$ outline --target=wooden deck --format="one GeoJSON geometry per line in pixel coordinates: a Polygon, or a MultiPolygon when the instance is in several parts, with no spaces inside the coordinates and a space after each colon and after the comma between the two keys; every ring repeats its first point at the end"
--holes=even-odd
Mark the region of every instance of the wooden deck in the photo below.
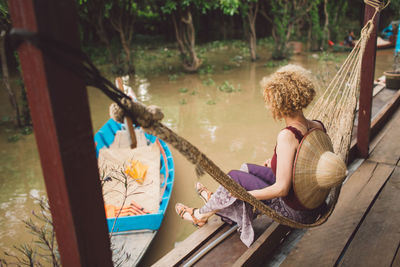
{"type": "MultiPolygon", "coordinates": [[[[321,226],[307,230],[294,230],[271,221],[267,218],[260,218],[257,223],[256,240],[248,249],[240,241],[238,234],[232,234],[222,243],[206,254],[192,265],[197,266],[317,266],[400,266],[400,227],[400,206],[395,204],[400,203],[400,112],[398,108],[400,100],[400,91],[390,91],[384,89],[379,91],[374,99],[374,106],[372,110],[371,137],[375,137],[370,145],[370,157],[365,161],[358,159],[350,166],[354,171],[343,186],[338,203],[328,222],[321,226]]],[[[185,266],[200,251],[211,243],[229,229],[228,225],[222,223],[218,218],[214,218],[211,222],[194,233],[181,243],[173,250],[157,262],[154,266],[185,266]]]]}

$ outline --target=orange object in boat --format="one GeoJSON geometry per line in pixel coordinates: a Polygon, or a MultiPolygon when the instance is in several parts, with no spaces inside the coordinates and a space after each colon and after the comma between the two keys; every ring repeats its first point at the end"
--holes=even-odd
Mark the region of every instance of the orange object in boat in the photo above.
{"type": "Polygon", "coordinates": [[[141,184],[143,184],[148,168],[148,166],[141,163],[140,161],[136,160],[132,160],[131,165],[126,168],[125,173],[130,176],[130,177],[136,181],[141,184]]]}
{"type": "Polygon", "coordinates": [[[112,205],[105,205],[105,208],[106,218],[114,218],[115,216],[116,207],[112,205]]]}

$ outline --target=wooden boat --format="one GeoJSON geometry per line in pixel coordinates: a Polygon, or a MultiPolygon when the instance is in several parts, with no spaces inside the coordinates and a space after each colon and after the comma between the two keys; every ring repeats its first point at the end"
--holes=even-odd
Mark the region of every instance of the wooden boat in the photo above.
{"type": "Polygon", "coordinates": [[[333,51],[336,52],[345,52],[350,51],[354,48],[352,47],[346,46],[340,43],[338,44],[333,44],[332,47],[333,51]]]}
{"type": "MultiPolygon", "coordinates": [[[[171,152],[165,142],[150,134],[144,133],[147,143],[158,143],[160,151],[160,177],[165,177],[160,185],[160,192],[161,196],[158,211],[154,213],[114,218],[108,218],[107,221],[109,232],[113,233],[111,238],[113,253],[113,260],[118,261],[122,254],[130,256],[125,258],[123,263],[127,266],[134,266],[138,264],[160,227],[171,195],[174,179],[174,163],[171,152]]],[[[126,126],[111,119],[107,121],[95,135],[94,138],[96,145],[96,152],[98,157],[100,149],[110,146],[114,141],[117,132],[124,129],[126,126]]]]}
{"type": "MultiPolygon", "coordinates": [[[[376,49],[380,50],[381,49],[393,48],[394,47],[396,42],[396,38],[395,36],[391,36],[389,40],[386,40],[379,37],[377,39],[377,45],[376,49]]],[[[329,43],[332,48],[334,52],[345,52],[350,51],[354,48],[352,47],[343,45],[343,42],[337,43],[329,42],[331,43],[329,43]]]]}

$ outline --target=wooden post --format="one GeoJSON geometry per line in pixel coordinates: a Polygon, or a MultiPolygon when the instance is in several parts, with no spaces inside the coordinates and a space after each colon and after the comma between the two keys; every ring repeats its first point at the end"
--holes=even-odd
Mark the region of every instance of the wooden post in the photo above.
{"type": "MultiPolygon", "coordinates": [[[[95,153],[87,93],[84,82],[59,64],[59,62],[47,56],[31,44],[23,43],[18,50],[31,113],[44,177],[61,259],[62,266],[112,266],[110,243],[106,223],[104,207],[95,153]]],[[[9,0],[9,6],[13,27],[20,28],[40,33],[79,49],[80,45],[75,4],[73,0],[56,1],[52,0],[9,0]]],[[[81,64],[78,60],[75,64],[81,64]]]]}
{"type": "MultiPolygon", "coordinates": [[[[128,129],[128,133],[130,138],[130,143],[131,141],[130,147],[133,149],[137,147],[137,143],[136,134],[133,125],[132,119],[128,117],[124,117],[124,122],[128,129]]],[[[116,79],[118,90],[119,88],[122,92],[126,93],[124,89],[124,85],[121,77],[117,77],[116,79]]]]}
{"type": "MultiPolygon", "coordinates": [[[[379,12],[374,19],[374,29],[367,43],[365,51],[362,60],[362,65],[359,104],[359,112],[357,134],[357,147],[359,156],[363,158],[367,158],[369,154],[370,129],[371,121],[372,96],[373,92],[374,73],[375,69],[377,31],[379,18],[379,12]]],[[[364,24],[371,19],[375,11],[374,8],[366,4],[364,11],[364,24]]]]}

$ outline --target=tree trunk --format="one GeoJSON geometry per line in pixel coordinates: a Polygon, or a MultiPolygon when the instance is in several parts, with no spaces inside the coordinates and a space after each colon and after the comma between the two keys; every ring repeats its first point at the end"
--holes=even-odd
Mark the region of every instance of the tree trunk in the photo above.
{"type": "Polygon", "coordinates": [[[325,21],[323,33],[322,44],[323,49],[326,50],[327,48],[328,40],[330,40],[329,20],[329,14],[327,4],[328,6],[328,0],[324,0],[324,7],[325,21]]]}
{"type": "Polygon", "coordinates": [[[19,111],[19,108],[16,96],[10,85],[9,76],[5,47],[5,31],[1,31],[0,42],[0,54],[3,73],[3,77],[4,87],[8,95],[10,103],[12,107],[13,111],[13,119],[12,117],[15,126],[20,127],[22,126],[21,123],[19,111]]]}
{"type": "Polygon", "coordinates": [[[105,44],[107,50],[110,57],[111,62],[115,65],[118,64],[118,60],[117,57],[112,50],[110,41],[106,31],[104,27],[104,17],[102,16],[98,16],[98,18],[95,18],[95,21],[97,22],[93,22],[93,24],[96,30],[96,32],[101,42],[105,44]]]}
{"type": "Polygon", "coordinates": [[[249,6],[247,14],[249,30],[249,46],[251,58],[252,62],[257,60],[256,47],[256,33],[255,24],[259,6],[258,3],[253,3],[253,2],[249,4],[249,6]]]}
{"type": "Polygon", "coordinates": [[[189,72],[196,72],[201,65],[201,60],[197,56],[195,49],[195,31],[194,27],[191,13],[189,9],[185,10],[183,16],[181,12],[177,12],[178,17],[178,21],[174,12],[172,15],[172,18],[174,26],[176,38],[178,45],[179,50],[181,54],[183,61],[183,66],[185,70],[189,72]]]}
{"type": "Polygon", "coordinates": [[[118,66],[117,75],[125,75],[134,74],[135,72],[132,53],[131,44],[132,39],[133,35],[133,29],[136,16],[135,12],[133,8],[130,4],[129,0],[126,0],[119,4],[121,5],[116,5],[111,12],[110,18],[110,22],[112,26],[119,35],[122,47],[125,57],[122,57],[118,66]]]}
{"type": "Polygon", "coordinates": [[[127,69],[127,73],[125,74],[133,74],[134,72],[134,70],[133,59],[131,55],[130,42],[128,42],[128,41],[123,30],[122,29],[119,33],[121,41],[121,44],[125,53],[126,59],[127,69]]]}

